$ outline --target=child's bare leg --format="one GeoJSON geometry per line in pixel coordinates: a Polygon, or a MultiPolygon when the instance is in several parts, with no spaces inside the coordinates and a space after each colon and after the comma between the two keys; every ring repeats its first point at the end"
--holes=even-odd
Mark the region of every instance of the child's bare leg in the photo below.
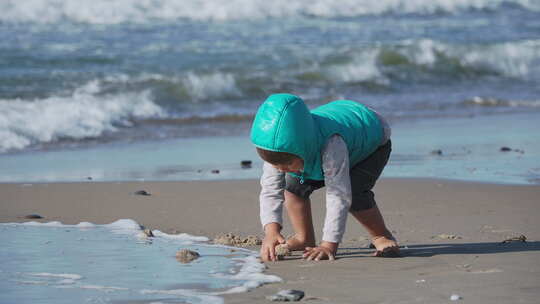
{"type": "Polygon", "coordinates": [[[376,249],[375,255],[378,255],[384,252],[391,250],[397,252],[400,250],[396,241],[393,237],[391,232],[387,229],[385,225],[384,220],[377,206],[374,207],[366,210],[355,211],[351,211],[351,213],[365,228],[372,237],[372,242],[376,249]]]}
{"type": "Polygon", "coordinates": [[[286,190],[285,191],[285,206],[290,220],[295,233],[294,237],[287,240],[287,244],[290,250],[303,250],[307,247],[315,247],[315,235],[312,221],[311,206],[310,199],[306,200],[286,190]]]}

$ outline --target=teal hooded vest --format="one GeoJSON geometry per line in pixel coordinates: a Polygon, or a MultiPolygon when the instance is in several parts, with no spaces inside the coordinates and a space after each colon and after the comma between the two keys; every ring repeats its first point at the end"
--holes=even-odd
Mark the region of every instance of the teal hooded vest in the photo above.
{"type": "Polygon", "coordinates": [[[301,183],[305,179],[324,180],[324,174],[321,166],[322,160],[321,152],[330,136],[338,133],[344,140],[348,149],[351,167],[366,158],[380,146],[383,138],[383,129],[377,115],[371,110],[362,104],[348,100],[337,100],[321,106],[309,111],[302,99],[294,95],[288,94],[275,94],[268,97],[266,101],[259,107],[251,129],[251,141],[255,146],[266,150],[291,153],[303,159],[304,167],[301,176],[293,175],[301,178],[301,183]]]}

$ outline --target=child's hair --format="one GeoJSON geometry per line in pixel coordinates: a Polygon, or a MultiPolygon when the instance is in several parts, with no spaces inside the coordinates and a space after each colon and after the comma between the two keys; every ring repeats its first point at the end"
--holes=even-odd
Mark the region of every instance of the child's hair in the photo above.
{"type": "Polygon", "coordinates": [[[260,157],[265,161],[271,164],[278,165],[288,165],[295,159],[299,157],[295,155],[290,153],[284,152],[280,152],[265,150],[257,147],[256,150],[260,157]]]}

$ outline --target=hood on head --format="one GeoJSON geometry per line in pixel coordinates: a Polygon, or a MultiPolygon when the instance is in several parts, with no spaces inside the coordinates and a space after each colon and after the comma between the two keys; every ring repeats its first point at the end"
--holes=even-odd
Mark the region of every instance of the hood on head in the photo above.
{"type": "Polygon", "coordinates": [[[279,152],[287,152],[298,156],[303,159],[305,164],[311,161],[319,146],[317,132],[314,121],[310,112],[302,99],[297,96],[289,94],[274,94],[269,96],[263,104],[259,107],[252,126],[251,133],[251,140],[254,145],[262,149],[279,152]]]}

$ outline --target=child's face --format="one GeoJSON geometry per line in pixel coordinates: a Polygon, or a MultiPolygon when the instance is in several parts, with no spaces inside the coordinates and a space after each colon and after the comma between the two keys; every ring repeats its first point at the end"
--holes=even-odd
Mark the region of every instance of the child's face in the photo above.
{"type": "Polygon", "coordinates": [[[294,158],[294,160],[288,164],[272,164],[275,168],[282,172],[292,172],[296,173],[302,171],[304,166],[303,160],[300,158],[294,158]]]}

